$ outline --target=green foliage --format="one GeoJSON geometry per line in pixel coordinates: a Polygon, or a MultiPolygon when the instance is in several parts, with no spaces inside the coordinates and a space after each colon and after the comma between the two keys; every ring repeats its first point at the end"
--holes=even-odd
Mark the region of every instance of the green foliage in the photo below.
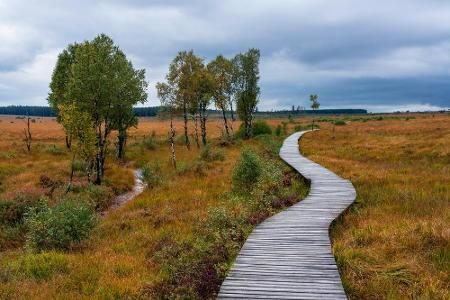
{"type": "Polygon", "coordinates": [[[146,91],[147,85],[145,78],[145,70],[135,70],[131,62],[127,60],[125,54],[116,46],[111,38],[102,34],[91,41],[86,41],[79,44],[72,45],[60,55],[52,77],[51,90],[48,100],[50,105],[54,107],[68,135],[73,136],[79,140],[79,149],[83,157],[93,151],[99,159],[95,159],[97,173],[96,183],[100,184],[103,176],[107,139],[112,130],[119,130],[119,144],[123,146],[126,140],[126,129],[137,124],[137,119],[133,112],[133,105],[146,102],[147,96],[146,91]],[[96,147],[90,147],[93,138],[96,147]],[[65,112],[60,111],[64,108],[65,112]]]}
{"type": "Polygon", "coordinates": [[[338,120],[340,119],[334,121],[334,125],[338,126],[342,126],[346,125],[346,122],[342,120],[338,120]]]}
{"type": "Polygon", "coordinates": [[[62,202],[51,208],[45,200],[38,209],[31,209],[28,213],[26,219],[26,223],[28,230],[26,237],[26,243],[29,248],[39,252],[43,250],[56,249],[67,250],[79,243],[84,239],[87,238],[97,222],[96,216],[90,205],[80,202],[76,202],[72,200],[63,200],[62,202]]]}
{"type": "Polygon", "coordinates": [[[282,127],[281,124],[278,124],[275,130],[275,135],[277,136],[281,136],[282,131],[282,127]]]}
{"type": "Polygon", "coordinates": [[[224,152],[220,150],[213,150],[210,144],[207,144],[207,145],[203,147],[200,153],[199,158],[201,160],[207,162],[219,161],[223,161],[225,158],[224,152]]]}
{"type": "Polygon", "coordinates": [[[247,52],[239,54],[233,59],[234,69],[235,87],[236,85],[235,97],[237,100],[237,113],[240,119],[243,121],[245,129],[245,138],[250,138],[252,135],[251,121],[253,118],[253,114],[259,101],[258,95],[260,94],[260,89],[258,85],[259,75],[259,63],[260,53],[259,49],[251,48],[247,52]]]}
{"type": "Polygon", "coordinates": [[[318,100],[318,95],[316,94],[312,94],[310,95],[311,107],[314,111],[315,110],[319,109],[320,105],[319,101],[318,100]]]}
{"type": "MultiPolygon", "coordinates": [[[[253,136],[264,135],[271,135],[272,133],[272,128],[263,120],[257,120],[253,122],[252,123],[252,128],[253,136]]],[[[238,130],[236,131],[235,136],[237,138],[244,138],[245,136],[245,126],[242,122],[238,130]]],[[[280,132],[282,132],[282,129],[280,129],[280,132]]]]}
{"type": "MultiPolygon", "coordinates": [[[[259,172],[251,174],[258,179],[252,181],[253,188],[246,193],[239,191],[227,193],[220,205],[208,209],[208,213],[205,219],[200,220],[194,231],[192,236],[181,241],[175,240],[169,235],[163,235],[153,248],[153,258],[161,267],[162,275],[160,281],[149,284],[144,288],[144,297],[159,299],[163,298],[176,299],[185,297],[191,299],[208,299],[217,294],[220,284],[228,272],[247,237],[255,225],[272,215],[275,211],[298,201],[300,197],[291,195],[304,195],[308,192],[306,185],[299,181],[297,186],[293,189],[294,185],[289,181],[285,186],[283,175],[274,159],[270,158],[266,163],[252,150],[244,149],[241,157],[237,163],[233,173],[239,173],[239,181],[243,173],[250,174],[256,164],[259,172]]],[[[266,135],[259,138],[268,140],[274,137],[266,135]]],[[[292,176],[289,172],[287,176],[292,176]]]]}
{"type": "Polygon", "coordinates": [[[241,153],[241,155],[233,170],[233,174],[232,178],[233,188],[236,191],[250,191],[253,187],[253,185],[257,182],[259,177],[263,171],[263,163],[260,157],[251,149],[245,148],[241,153]]]}
{"type": "Polygon", "coordinates": [[[160,185],[162,181],[162,176],[160,164],[157,160],[152,166],[148,163],[142,166],[140,177],[142,181],[146,183],[148,187],[152,188],[156,187],[160,185]]]}
{"type": "Polygon", "coordinates": [[[268,134],[268,135],[272,134],[272,129],[265,121],[261,120],[257,120],[252,123],[252,127],[253,135],[259,135],[268,134]]]}
{"type": "Polygon", "coordinates": [[[107,209],[111,204],[114,198],[112,197],[114,197],[108,189],[107,187],[93,184],[89,184],[85,190],[84,189],[83,194],[87,197],[83,200],[88,200],[89,203],[92,204],[96,211],[103,211],[107,209]]]}

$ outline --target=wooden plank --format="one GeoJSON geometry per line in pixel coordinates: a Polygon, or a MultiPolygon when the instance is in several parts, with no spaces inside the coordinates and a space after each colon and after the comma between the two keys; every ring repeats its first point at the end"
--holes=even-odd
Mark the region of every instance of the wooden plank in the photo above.
{"type": "Polygon", "coordinates": [[[306,131],[294,133],[285,140],[280,151],[280,157],[305,177],[312,181],[309,194],[305,199],[282,212],[269,218],[255,228],[243,246],[231,270],[222,285],[217,299],[346,299],[346,297],[331,248],[331,244],[328,233],[330,223],[344,211],[354,200],[356,196],[356,192],[350,181],[341,178],[332,172],[302,156],[299,151],[298,141],[306,131]]]}

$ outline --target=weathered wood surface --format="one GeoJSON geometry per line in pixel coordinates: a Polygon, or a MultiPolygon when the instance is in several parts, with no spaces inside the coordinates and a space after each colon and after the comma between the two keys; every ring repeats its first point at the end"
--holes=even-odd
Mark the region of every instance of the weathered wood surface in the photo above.
{"type": "Polygon", "coordinates": [[[285,140],[280,151],[280,157],[304,176],[311,180],[310,192],[307,198],[285,210],[269,218],[255,228],[243,246],[230,272],[221,287],[218,299],[336,299],[347,299],[345,294],[332,251],[329,236],[329,224],[352,203],[357,195],[351,181],[345,180],[318,164],[300,155],[298,141],[305,132],[296,132],[285,140]]]}

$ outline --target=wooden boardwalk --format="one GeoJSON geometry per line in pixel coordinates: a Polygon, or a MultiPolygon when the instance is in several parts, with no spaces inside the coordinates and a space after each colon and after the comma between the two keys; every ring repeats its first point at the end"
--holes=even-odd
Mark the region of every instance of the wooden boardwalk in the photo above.
{"type": "Polygon", "coordinates": [[[341,281],[332,251],[329,236],[329,224],[344,211],[355,199],[356,193],[350,181],[341,178],[325,168],[300,155],[299,151],[298,140],[306,132],[298,132],[286,138],[280,151],[281,158],[311,181],[310,193],[304,200],[269,218],[255,228],[243,246],[236,260],[232,269],[223,283],[217,299],[347,299],[341,281]]]}

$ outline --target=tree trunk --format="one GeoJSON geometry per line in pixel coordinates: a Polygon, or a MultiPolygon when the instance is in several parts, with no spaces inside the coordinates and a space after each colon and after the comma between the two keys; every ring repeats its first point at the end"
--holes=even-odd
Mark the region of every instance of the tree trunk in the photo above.
{"type": "Polygon", "coordinates": [[[185,144],[188,150],[190,150],[190,143],[188,135],[188,125],[187,108],[186,103],[184,103],[183,106],[183,110],[184,124],[184,128],[185,144]]]}
{"type": "Polygon", "coordinates": [[[202,106],[200,113],[200,117],[201,133],[203,146],[207,144],[206,129],[206,119],[207,121],[206,112],[206,108],[203,108],[202,106]]]}
{"type": "Polygon", "coordinates": [[[173,167],[176,169],[176,160],[174,143],[175,131],[173,127],[173,119],[171,114],[170,119],[170,130],[169,139],[171,146],[171,151],[172,155],[171,159],[173,167]]]}
{"type": "Polygon", "coordinates": [[[120,130],[119,130],[117,146],[117,158],[119,159],[123,159],[124,157],[125,147],[127,139],[127,133],[126,129],[122,129],[120,130]]]}
{"type": "Polygon", "coordinates": [[[96,178],[94,182],[95,184],[100,185],[102,182],[104,169],[105,153],[105,148],[106,142],[102,133],[101,126],[100,124],[98,128],[97,126],[97,144],[98,142],[95,164],[96,174],[96,178]]]}
{"type": "Polygon", "coordinates": [[[195,136],[194,134],[196,144],[199,149],[200,147],[199,141],[198,126],[198,115],[196,112],[192,117],[192,118],[194,122],[194,130],[195,136]]]}
{"type": "Polygon", "coordinates": [[[252,137],[253,134],[252,129],[252,121],[253,117],[251,113],[249,113],[245,119],[244,122],[245,131],[245,135],[247,139],[252,137]]]}
{"type": "Polygon", "coordinates": [[[229,138],[229,132],[227,119],[225,109],[222,109],[223,118],[224,122],[224,127],[227,138],[229,138]]]}
{"type": "Polygon", "coordinates": [[[230,107],[231,120],[230,127],[232,132],[234,132],[233,125],[233,124],[235,120],[235,118],[233,108],[233,101],[231,100],[229,101],[230,107]]]}
{"type": "Polygon", "coordinates": [[[66,133],[65,140],[67,149],[70,149],[71,147],[72,138],[71,135],[67,134],[66,133]]]}
{"type": "Polygon", "coordinates": [[[72,185],[74,172],[74,164],[76,155],[74,151],[74,153],[72,157],[71,166],[71,170],[70,174],[69,181],[66,192],[67,194],[70,190],[72,185]]]}

